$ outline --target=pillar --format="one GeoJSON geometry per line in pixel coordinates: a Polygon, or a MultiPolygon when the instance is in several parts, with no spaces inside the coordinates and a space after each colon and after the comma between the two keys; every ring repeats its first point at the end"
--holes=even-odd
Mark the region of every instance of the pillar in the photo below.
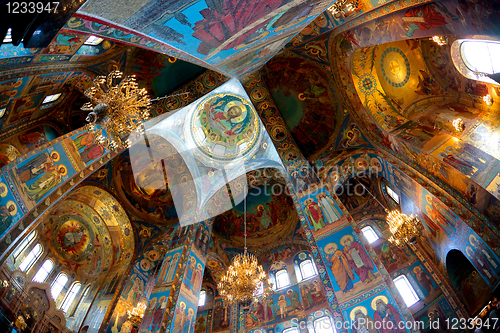
{"type": "Polygon", "coordinates": [[[213,220],[211,219],[206,221],[188,226],[189,231],[185,240],[176,241],[174,245],[165,255],[157,278],[152,290],[144,316],[138,332],[194,332],[198,303],[206,261],[213,220]]]}
{"type": "MultiPolygon", "coordinates": [[[[290,193],[294,200],[300,220],[313,254],[332,312],[334,322],[349,322],[352,301],[356,297],[356,304],[364,306],[373,318],[375,301],[380,298],[403,321],[412,320],[412,316],[401,298],[387,272],[371,248],[363,237],[359,237],[360,231],[355,222],[334,194],[323,184],[296,145],[288,130],[285,138],[274,138],[272,129],[278,125],[287,128],[259,72],[245,79],[244,85],[267,129],[287,169],[290,182],[290,193]],[[341,280],[337,270],[344,270],[345,274],[353,277],[349,281],[341,280]],[[350,266],[343,266],[346,261],[350,266]]],[[[343,329],[337,326],[337,332],[343,329]]]]}

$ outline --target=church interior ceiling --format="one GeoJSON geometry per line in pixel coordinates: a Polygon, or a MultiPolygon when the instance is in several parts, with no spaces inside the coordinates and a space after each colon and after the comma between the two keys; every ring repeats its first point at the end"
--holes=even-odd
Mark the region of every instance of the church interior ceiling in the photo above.
{"type": "MultiPolygon", "coordinates": [[[[284,267],[294,267],[295,255],[315,259],[321,275],[307,282],[295,281],[289,289],[300,297],[301,309],[292,309],[289,314],[295,319],[335,307],[335,315],[352,319],[358,309],[375,316],[377,299],[393,306],[403,302],[386,280],[405,274],[423,302],[410,310],[416,320],[428,321],[430,311],[448,317],[465,310],[476,314],[500,275],[500,187],[499,104],[488,106],[481,100],[485,93],[500,98],[499,85],[473,80],[457,70],[456,39],[496,35],[500,30],[494,15],[499,10],[467,1],[396,1],[380,5],[380,1],[359,0],[339,17],[324,9],[331,3],[319,0],[314,6],[304,0],[252,1],[157,1],[120,5],[115,2],[88,0],[46,49],[33,49],[3,45],[0,57],[0,110],[6,109],[0,120],[0,167],[6,167],[0,177],[1,193],[14,187],[17,191],[2,196],[10,216],[6,218],[14,226],[4,239],[5,228],[0,228],[0,249],[5,250],[30,222],[43,213],[43,222],[35,229],[43,236],[51,255],[81,279],[99,281],[88,297],[99,296],[87,318],[68,319],[68,327],[108,316],[118,289],[123,287],[116,306],[108,326],[110,333],[153,286],[166,256],[181,258],[192,223],[211,218],[213,236],[203,245],[206,256],[202,285],[215,286],[235,255],[244,252],[244,219],[247,223],[247,248],[258,257],[270,275],[284,267]],[[153,97],[185,92],[155,104],[151,113],[163,121],[151,124],[148,140],[125,152],[110,152],[92,143],[88,132],[69,133],[83,126],[85,115],[79,108],[86,100],[82,93],[95,77],[117,69],[134,76],[153,97]],[[388,196],[387,187],[397,188],[403,213],[419,215],[422,225],[421,251],[408,246],[399,249],[386,240],[390,234],[381,202],[390,210],[399,207],[388,196]],[[365,244],[359,229],[372,226],[380,238],[364,250],[362,259],[370,273],[352,272],[351,285],[340,280],[336,260],[354,243],[365,244]],[[30,169],[50,158],[61,174],[57,180],[66,185],[51,193],[33,179],[30,169]],[[474,248],[498,264],[478,272],[480,266],[474,248]],[[358,196],[345,193],[361,182],[378,200],[364,191],[358,196]],[[450,34],[448,46],[437,46],[429,36],[450,34]],[[106,39],[97,46],[83,45],[91,33],[106,39]],[[457,132],[450,123],[459,116],[465,121],[465,131],[457,132]],[[460,270],[458,249],[473,265],[460,270]],[[61,92],[56,102],[42,104],[44,97],[61,92]],[[421,16],[429,21],[427,25],[410,23],[421,16]],[[173,12],[165,13],[162,6],[174,6],[173,12]],[[304,290],[318,292],[309,300],[304,290]],[[335,202],[324,194],[336,192],[335,202]],[[248,188],[245,217],[243,198],[248,188]],[[166,164],[157,156],[169,156],[166,164]],[[130,278],[118,283],[124,273],[130,278]],[[463,299],[457,305],[454,293],[463,299]]],[[[286,322],[258,307],[244,319],[234,319],[232,325],[246,324],[253,333],[263,333],[266,326],[281,332],[286,322]]],[[[218,317],[214,331],[225,332],[217,290],[212,290],[212,309],[199,310],[199,315],[218,317]]],[[[276,305],[287,292],[280,290],[271,296],[276,305]]],[[[404,306],[397,316],[412,315],[404,306]]]]}

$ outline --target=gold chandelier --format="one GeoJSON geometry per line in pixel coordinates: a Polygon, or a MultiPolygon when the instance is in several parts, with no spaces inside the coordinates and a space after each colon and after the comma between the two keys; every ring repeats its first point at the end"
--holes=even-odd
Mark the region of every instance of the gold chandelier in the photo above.
{"type": "Polygon", "coordinates": [[[237,303],[241,305],[246,314],[259,297],[266,299],[272,294],[272,285],[269,281],[269,286],[264,289],[264,282],[267,278],[267,274],[264,271],[261,265],[259,265],[256,257],[247,251],[246,240],[246,199],[245,197],[244,208],[244,236],[245,242],[244,253],[236,255],[233,259],[228,269],[218,284],[219,294],[222,296],[224,303],[231,305],[237,303]]]}
{"type": "MultiPolygon", "coordinates": [[[[142,123],[150,117],[149,110],[151,101],[145,88],[139,89],[134,75],[123,78],[123,73],[119,71],[114,71],[105,76],[99,76],[93,81],[93,85],[83,93],[92,101],[83,105],[82,110],[91,111],[86,118],[88,131],[94,134],[94,142],[104,145],[107,149],[121,148],[119,149],[129,148],[131,143],[128,137],[131,133],[142,125],[142,123]],[[117,79],[123,79],[118,84],[117,79]]],[[[139,131],[143,131],[142,126],[139,131]]]]}
{"type": "Polygon", "coordinates": [[[388,240],[392,243],[401,248],[405,243],[416,243],[417,239],[421,234],[421,232],[418,226],[419,221],[415,215],[411,214],[410,216],[401,213],[397,210],[392,210],[388,215],[386,220],[389,226],[392,236],[388,240]]]}
{"type": "Polygon", "coordinates": [[[144,318],[144,313],[147,307],[144,301],[142,301],[137,304],[138,305],[131,310],[133,311],[128,310],[127,313],[128,320],[138,327],[141,323],[143,316],[144,318]]]}

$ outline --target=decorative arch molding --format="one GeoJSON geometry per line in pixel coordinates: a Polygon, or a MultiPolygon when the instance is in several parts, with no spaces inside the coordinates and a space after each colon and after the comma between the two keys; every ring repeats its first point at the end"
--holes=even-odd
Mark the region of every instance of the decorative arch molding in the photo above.
{"type": "Polygon", "coordinates": [[[456,69],[460,74],[469,79],[484,82],[491,84],[498,85],[497,82],[487,77],[477,76],[475,72],[468,65],[465,60],[463,56],[462,50],[462,46],[464,42],[474,42],[472,41],[480,42],[494,42],[499,43],[500,41],[496,38],[484,36],[481,36],[481,38],[477,38],[457,39],[452,43],[450,48],[451,56],[453,63],[456,69]]]}

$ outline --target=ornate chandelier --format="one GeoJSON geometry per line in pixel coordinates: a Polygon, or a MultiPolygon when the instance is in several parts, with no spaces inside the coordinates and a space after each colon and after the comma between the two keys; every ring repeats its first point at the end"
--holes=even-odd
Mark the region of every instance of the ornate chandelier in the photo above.
{"type": "Polygon", "coordinates": [[[103,145],[109,149],[119,148],[123,149],[130,147],[130,141],[127,137],[146,120],[150,118],[149,109],[151,101],[148,95],[146,89],[139,89],[135,76],[126,76],[117,84],[117,79],[123,78],[123,73],[119,71],[113,71],[106,76],[99,76],[93,81],[93,85],[83,93],[92,101],[83,105],[82,110],[91,111],[86,118],[88,131],[95,134],[94,139],[95,142],[103,145]],[[103,134],[105,130],[107,137],[103,134]]]}
{"type": "Polygon", "coordinates": [[[244,208],[244,236],[245,242],[244,253],[241,255],[239,254],[234,257],[228,269],[218,284],[218,290],[225,303],[232,305],[236,303],[240,304],[246,313],[250,310],[255,301],[260,297],[266,299],[272,294],[272,283],[269,287],[263,288],[264,282],[268,277],[254,255],[247,252],[246,239],[246,199],[245,197],[244,208]]]}
{"type": "Polygon", "coordinates": [[[460,118],[456,118],[458,119],[453,120],[452,124],[457,132],[463,132],[465,129],[465,122],[460,118]]]}
{"type": "Polygon", "coordinates": [[[403,214],[396,210],[392,210],[388,215],[386,220],[389,226],[392,236],[388,240],[392,243],[401,248],[405,243],[416,243],[417,239],[421,234],[419,227],[418,229],[419,220],[412,214],[409,216],[403,214]]]}
{"type": "Polygon", "coordinates": [[[128,320],[132,322],[133,325],[139,326],[141,323],[143,316],[144,318],[144,313],[147,307],[144,301],[142,301],[137,304],[138,305],[131,310],[133,311],[128,310],[127,313],[128,320]]]}
{"type": "Polygon", "coordinates": [[[432,40],[440,46],[443,46],[448,44],[449,40],[447,36],[434,36],[433,35],[432,40]]]}

